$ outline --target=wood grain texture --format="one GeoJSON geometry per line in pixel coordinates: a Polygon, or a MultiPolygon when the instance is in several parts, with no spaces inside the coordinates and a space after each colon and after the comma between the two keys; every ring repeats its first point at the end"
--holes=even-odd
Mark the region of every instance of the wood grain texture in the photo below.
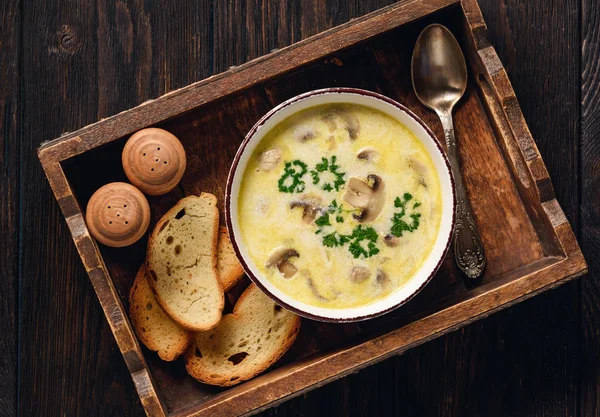
{"type": "Polygon", "coordinates": [[[19,150],[20,95],[19,84],[21,51],[20,47],[21,17],[20,0],[11,0],[0,3],[0,80],[4,80],[0,89],[0,136],[2,144],[0,151],[0,235],[2,239],[0,246],[0,320],[0,401],[0,416],[14,416],[17,410],[17,381],[18,311],[19,239],[19,150]]]}
{"type": "MultiPolygon", "coordinates": [[[[578,49],[579,1],[550,1],[540,4],[524,1],[503,0],[495,2],[479,2],[489,30],[489,37],[505,66],[532,134],[548,169],[557,198],[575,229],[578,221],[578,155],[579,119],[578,96],[579,53],[578,49]]],[[[476,409],[487,415],[529,415],[536,412],[542,415],[576,415],[577,384],[580,366],[578,358],[578,332],[575,328],[579,313],[579,283],[571,283],[482,323],[472,325],[480,329],[486,342],[485,355],[504,359],[498,361],[483,361],[471,369],[476,381],[490,380],[492,388],[487,396],[489,404],[481,402],[476,409]]]]}
{"type": "MultiPolygon", "coordinates": [[[[579,86],[578,10],[580,6],[578,1],[548,1],[543,4],[521,1],[504,0],[496,2],[480,2],[489,30],[490,39],[505,66],[530,129],[550,174],[557,198],[575,230],[578,222],[578,188],[579,86]]],[[[510,348],[514,353],[502,372],[496,374],[496,365],[490,362],[476,368],[476,378],[492,378],[496,382],[494,391],[498,398],[513,398],[515,401],[497,402],[505,405],[490,411],[491,415],[527,415],[533,411],[549,415],[576,415],[577,382],[579,378],[579,368],[577,331],[574,327],[579,314],[579,285],[572,283],[532,301],[516,307],[514,313],[507,312],[480,325],[493,329],[488,340],[488,354],[504,356],[510,348]],[[510,383],[515,377],[517,368],[519,385],[510,383]],[[530,393],[537,386],[536,396],[530,393]],[[540,380],[545,380],[544,385],[537,385],[540,380]],[[557,309],[547,307],[553,304],[557,309]]]]}
{"type": "MultiPolygon", "coordinates": [[[[529,243],[537,240],[536,232],[519,198],[515,198],[519,193],[510,172],[510,168],[503,157],[492,158],[483,156],[501,153],[496,136],[489,123],[474,84],[475,75],[471,72],[471,79],[466,92],[454,111],[454,117],[459,144],[458,148],[464,182],[469,190],[490,188],[494,193],[473,193],[469,196],[475,219],[480,226],[482,241],[486,250],[488,268],[485,277],[510,271],[539,258],[542,253],[541,246],[529,243]],[[500,253],[506,252],[511,245],[522,247],[521,251],[509,259],[500,259],[500,253]],[[494,231],[494,236],[489,235],[492,229],[484,225],[497,224],[499,228],[494,231]],[[502,207],[503,212],[492,213],[488,207],[502,207]]],[[[382,93],[390,97],[400,100],[427,123],[433,130],[440,143],[444,143],[443,129],[436,114],[422,106],[413,92],[410,77],[405,76],[410,72],[409,63],[411,58],[410,49],[397,53],[399,39],[390,37],[387,42],[382,42],[382,46],[373,50],[377,63],[375,68],[381,81],[379,86],[382,93]]],[[[413,45],[419,32],[403,34],[401,39],[413,45]]],[[[455,28],[458,23],[445,22],[449,28],[455,28]]]]}
{"type": "MultiPolygon", "coordinates": [[[[10,156],[19,148],[21,156],[23,220],[23,285],[21,371],[23,375],[20,412],[24,415],[144,415],[121,356],[37,162],[34,150],[41,141],[94,121],[296,41],[384,5],[391,1],[328,0],[276,1],[150,2],[138,0],[112,2],[48,0],[24,2],[24,61],[21,75],[11,66],[7,79],[21,79],[8,89],[0,88],[4,116],[2,130],[9,138],[0,159],[8,167],[9,181],[2,177],[0,210],[11,215],[0,230],[15,234],[18,211],[18,160],[10,156]],[[6,123],[6,103],[15,103],[22,91],[23,121],[6,123]]],[[[285,403],[262,414],[272,416],[392,415],[521,416],[598,415],[599,290],[597,276],[546,294],[415,349],[285,403]],[[582,288],[581,318],[577,313],[580,284],[582,288]]],[[[553,179],[557,196],[571,222],[578,222],[577,184],[582,179],[581,231],[588,260],[598,254],[597,148],[598,144],[598,23],[595,1],[568,2],[480,0],[490,30],[492,40],[509,72],[524,112],[553,179]],[[579,74],[578,13],[585,18],[582,101],[582,152],[579,156],[577,142],[579,121],[578,80],[579,74]],[[578,158],[584,178],[579,178],[578,158]]],[[[11,11],[18,13],[19,3],[11,0],[0,5],[2,19],[0,76],[6,68],[5,39],[19,40],[4,24],[11,11]]],[[[207,121],[214,135],[220,122],[234,120],[231,134],[243,135],[252,120],[232,117],[235,107],[207,121]]],[[[0,266],[3,278],[17,272],[17,245],[0,247],[0,266]]],[[[261,91],[255,91],[245,105],[259,115],[270,105],[261,91]]],[[[159,201],[152,201],[154,222],[180,195],[177,191],[159,201]]],[[[123,294],[129,289],[129,269],[110,270],[123,294]]],[[[7,302],[7,317],[11,318],[11,293],[16,300],[16,289],[0,288],[0,306],[7,302]]],[[[117,251],[101,250],[110,265],[126,265],[117,251]]],[[[0,371],[5,357],[9,372],[17,354],[9,350],[1,354],[0,371]]],[[[0,415],[5,402],[11,415],[10,389],[0,395],[0,415]]],[[[88,159],[90,173],[106,161],[88,159]]],[[[99,186],[107,179],[95,174],[92,178],[99,186]]],[[[0,375],[0,387],[14,375],[0,375]]],[[[10,107],[9,119],[19,116],[15,107],[10,107]]],[[[143,241],[134,252],[143,257],[143,241]]]]}
{"type": "Polygon", "coordinates": [[[70,6],[58,1],[23,3],[23,23],[29,29],[23,32],[23,47],[29,52],[23,55],[22,74],[23,108],[21,152],[22,235],[22,264],[21,343],[19,368],[21,376],[19,411],[21,415],[67,415],[84,414],[95,403],[94,409],[105,415],[130,415],[137,412],[123,406],[126,402],[141,407],[117,347],[61,215],[48,187],[44,182],[41,167],[32,157],[40,141],[40,131],[56,135],[82,126],[98,118],[98,96],[103,94],[91,80],[96,80],[101,69],[98,64],[97,20],[96,7],[91,4],[70,6]],[[110,372],[106,372],[108,363],[115,363],[110,372]]]}
{"type": "MultiPolygon", "coordinates": [[[[581,198],[580,239],[583,251],[589,259],[598,258],[600,251],[600,82],[600,4],[593,0],[583,0],[582,5],[582,14],[581,39],[582,43],[581,90],[581,198]]],[[[600,268],[598,262],[591,261],[590,266],[590,273],[586,280],[582,280],[581,287],[580,347],[579,351],[581,367],[580,386],[580,416],[600,416],[600,359],[598,353],[600,349],[600,268]]]]}
{"type": "MultiPolygon", "coordinates": [[[[504,72],[500,63],[489,49],[481,29],[476,46],[485,45],[487,54],[468,53],[482,69],[472,68],[472,78],[480,87],[493,76],[490,92],[482,89],[483,97],[496,108],[508,101],[507,109],[493,115],[505,119],[504,124],[519,137],[503,137],[503,144],[514,142],[517,153],[532,163],[524,174],[535,178],[536,192],[519,197],[512,186],[504,161],[474,88],[470,88],[456,115],[457,127],[462,140],[464,167],[471,188],[477,189],[487,184],[497,193],[476,194],[475,216],[488,225],[488,248],[498,251],[498,256],[492,256],[494,268],[488,268],[486,278],[473,288],[465,288],[455,277],[452,262],[446,262],[440,276],[408,306],[382,318],[358,325],[335,326],[309,322],[300,341],[283,362],[284,366],[248,383],[217,395],[213,389],[192,382],[175,368],[149,360],[166,408],[180,415],[201,415],[246,412],[320,383],[368,365],[393,353],[424,342],[479,315],[489,314],[494,309],[532,295],[553,282],[551,276],[562,277],[578,273],[577,261],[540,272],[539,268],[549,266],[559,258],[542,258],[541,247],[552,247],[552,240],[543,245],[536,244],[514,256],[509,242],[513,234],[531,232],[518,245],[522,247],[537,239],[524,211],[519,211],[521,198],[543,216],[540,197],[557,220],[562,212],[551,189],[537,195],[539,181],[548,181],[546,170],[530,137],[509,81],[496,75],[504,72]],[[362,333],[364,344],[355,344],[353,338],[362,333]],[[327,349],[336,345],[343,346],[335,355],[327,349]],[[317,353],[316,357],[297,360],[310,353],[317,353]],[[485,71],[487,75],[475,77],[474,71],[485,71]],[[492,200],[499,192],[504,202],[492,200]],[[504,218],[512,219],[506,225],[497,221],[504,218]],[[374,343],[368,338],[382,334],[374,343]],[[533,272],[526,280],[518,278],[533,272]],[[403,329],[384,334],[403,325],[403,329]]],[[[74,193],[82,204],[95,188],[92,184],[105,178],[96,174],[99,160],[112,167],[123,143],[120,131],[132,131],[131,119],[160,120],[172,112],[173,97],[185,98],[183,114],[160,125],[178,135],[193,158],[180,187],[185,194],[208,190],[222,197],[222,184],[245,126],[250,125],[248,109],[258,112],[308,89],[334,85],[354,86],[385,92],[406,103],[439,130],[435,120],[415,99],[409,84],[405,83],[410,53],[411,45],[421,28],[435,17],[401,27],[388,34],[318,60],[333,38],[343,40],[339,33],[357,33],[355,26],[366,36],[373,33],[371,22],[381,22],[381,15],[398,16],[398,25],[411,18],[398,12],[402,6],[380,12],[368,21],[364,19],[301,43],[307,47],[284,50],[219,76],[220,84],[201,83],[96,124],[97,132],[106,132],[107,137],[89,135],[90,127],[44,146],[41,157],[44,164],[67,158],[65,169],[74,193]],[[256,86],[243,74],[262,67],[276,76],[256,86]],[[205,91],[212,88],[211,92],[219,101],[194,107],[205,91]],[[307,63],[289,72],[284,56],[307,63]],[[139,116],[150,106],[154,109],[153,119],[139,116]],[[64,143],[74,143],[74,148],[64,147],[64,143]],[[211,152],[212,147],[218,147],[221,152],[211,152]],[[96,146],[113,140],[105,147],[96,146]],[[86,148],[91,150],[75,157],[86,148]]],[[[113,259],[108,251],[102,250],[120,294],[125,293],[129,283],[126,271],[136,269],[143,259],[142,246],[134,247],[113,259]]],[[[130,329],[121,321],[116,336],[130,369],[139,369],[141,352],[129,340],[130,329]]],[[[552,231],[539,236],[547,240],[555,232],[562,245],[569,240],[567,254],[577,256],[578,249],[566,222],[547,221],[552,231]]],[[[65,213],[77,213],[65,200],[71,193],[60,172],[49,177],[65,213]]],[[[117,325],[114,318],[126,314],[105,290],[99,290],[99,297],[113,326],[117,325]]],[[[457,31],[455,20],[461,18],[461,8],[455,8],[438,16],[457,31]]],[[[471,20],[481,23],[478,6],[465,3],[471,20]]],[[[83,259],[96,253],[90,242],[88,251],[81,245],[83,259]]],[[[155,401],[143,387],[140,392],[143,402],[155,401]]],[[[140,381],[134,376],[138,388],[147,386],[147,380],[140,381]]],[[[122,175],[118,167],[113,174],[122,175]]],[[[161,202],[154,210],[164,208],[161,202]]]]}
{"type": "Polygon", "coordinates": [[[354,22],[339,25],[335,30],[323,32],[289,46],[280,51],[275,51],[244,64],[239,68],[234,68],[185,87],[139,106],[85,127],[73,133],[65,133],[60,137],[43,143],[39,150],[40,156],[53,157],[58,161],[75,156],[146,127],[164,122],[194,108],[223,97],[228,94],[233,94],[262,81],[266,81],[294,68],[313,62],[330,54],[414,20],[418,17],[441,10],[452,5],[456,6],[460,0],[404,0],[395,7],[383,8],[366,17],[357,18],[354,22]]]}
{"type": "Polygon", "coordinates": [[[480,6],[489,29],[489,36],[508,73],[517,97],[522,101],[521,107],[537,145],[549,171],[557,197],[573,227],[577,228],[579,203],[577,198],[579,129],[579,49],[578,45],[580,4],[578,0],[553,0],[538,4],[529,1],[515,0],[502,0],[495,2],[481,2],[480,6]],[[559,145],[562,152],[555,151],[559,145]]]}
{"type": "Polygon", "coordinates": [[[72,5],[59,1],[28,2],[24,6],[24,21],[28,28],[24,34],[23,45],[29,52],[23,62],[23,103],[28,112],[24,119],[22,147],[24,180],[22,189],[24,227],[23,246],[23,315],[21,360],[20,368],[22,375],[20,412],[24,415],[85,415],[92,409],[99,415],[143,415],[143,411],[126,367],[65,226],[41,173],[40,164],[30,157],[41,140],[40,132],[55,136],[82,126],[209,75],[204,64],[209,58],[208,35],[210,24],[206,2],[178,2],[175,8],[172,2],[82,2],[72,5]],[[44,246],[41,241],[53,242],[44,246]],[[187,42],[194,37],[198,42],[187,42]]]}
{"type": "MultiPolygon", "coordinates": [[[[393,392],[398,394],[381,399],[382,403],[404,405],[400,410],[401,415],[494,416],[551,416],[576,415],[579,360],[577,348],[578,283],[573,283],[415,349],[396,359],[392,359],[360,372],[358,376],[394,369],[397,376],[393,392]],[[486,387],[473,393],[473,387],[486,387]]],[[[479,1],[490,30],[490,38],[505,63],[526,117],[555,184],[558,197],[571,220],[577,219],[577,173],[577,73],[577,2],[554,2],[550,5],[532,2],[499,2],[479,1]],[[542,68],[548,68],[541,83],[534,82],[535,75],[542,68]],[[572,105],[566,108],[555,101],[567,97],[572,105]]],[[[586,414],[582,409],[581,416],[597,415],[598,370],[597,359],[598,334],[597,295],[596,291],[588,309],[591,313],[586,321],[589,333],[588,352],[590,383],[582,385],[582,392],[588,393],[586,414]]],[[[347,405],[337,395],[333,400],[340,405],[340,415],[369,415],[347,405]]],[[[317,391],[307,395],[306,399],[293,400],[264,415],[280,415],[278,409],[293,410],[292,404],[319,395],[317,391]]],[[[325,408],[317,407],[314,415],[330,415],[325,408]]],[[[341,398],[365,395],[360,391],[352,391],[341,398]]],[[[374,394],[382,387],[374,382],[374,394]]],[[[589,27],[597,29],[599,22],[593,22],[589,27]]],[[[597,94],[597,86],[588,91],[597,94]]]]}

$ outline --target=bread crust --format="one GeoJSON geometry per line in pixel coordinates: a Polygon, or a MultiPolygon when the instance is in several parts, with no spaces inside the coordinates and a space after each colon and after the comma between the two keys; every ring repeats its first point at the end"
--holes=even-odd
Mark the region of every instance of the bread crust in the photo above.
{"type": "Polygon", "coordinates": [[[168,221],[174,219],[181,210],[190,202],[200,198],[208,199],[212,201],[212,227],[213,233],[211,237],[209,252],[212,255],[209,257],[210,265],[218,294],[216,298],[217,303],[212,308],[221,312],[224,307],[224,293],[222,284],[218,278],[217,261],[217,249],[219,229],[219,215],[217,207],[217,200],[214,195],[202,192],[200,196],[188,196],[182,199],[171,208],[158,222],[149,238],[146,261],[149,276],[148,280],[158,302],[171,318],[184,328],[193,331],[204,331],[209,330],[217,326],[220,321],[221,317],[220,313],[214,316],[211,320],[207,320],[201,323],[193,323],[183,318],[181,312],[177,311],[165,298],[158,287],[157,282],[159,278],[167,280],[171,277],[164,276],[158,277],[151,273],[157,274],[153,267],[160,260],[154,259],[155,250],[153,250],[157,242],[160,233],[168,221]]]}
{"type": "Polygon", "coordinates": [[[229,291],[234,286],[235,286],[244,275],[244,270],[233,249],[229,236],[228,230],[225,226],[221,226],[219,230],[219,237],[217,253],[218,257],[224,257],[229,253],[230,261],[227,266],[223,265],[218,261],[219,278],[223,286],[225,292],[229,291]]]}
{"type": "MultiPolygon", "coordinates": [[[[210,350],[209,346],[199,346],[200,339],[204,339],[207,334],[195,334],[192,343],[184,355],[187,372],[197,380],[204,383],[221,386],[231,386],[250,379],[263,372],[281,358],[294,342],[299,332],[301,320],[297,315],[286,311],[290,315],[286,317],[288,329],[277,341],[273,338],[267,343],[280,343],[276,350],[263,361],[244,370],[240,368],[232,369],[230,373],[223,373],[221,369],[235,354],[228,359],[226,357],[229,353],[223,356],[221,351],[211,357],[218,356],[222,362],[213,365],[209,361],[209,357],[202,357],[210,350]]],[[[260,306],[248,304],[248,298],[261,291],[255,284],[251,284],[240,297],[234,308],[233,312],[224,316],[219,327],[208,333],[208,339],[215,335],[218,340],[220,326],[244,325],[244,317],[248,315],[252,316],[264,303],[265,299],[259,298],[260,306]]],[[[277,305],[273,302],[267,304],[269,309],[277,305]]],[[[231,340],[229,346],[235,342],[231,340]]],[[[232,350],[245,350],[236,348],[232,350]]],[[[278,305],[276,309],[282,309],[278,305]]]]}
{"type": "Polygon", "coordinates": [[[139,268],[129,294],[129,314],[131,322],[139,341],[150,350],[157,352],[160,358],[166,361],[173,361],[186,351],[192,340],[192,335],[172,320],[156,301],[147,279],[146,268],[144,264],[139,268]],[[159,333],[169,332],[171,336],[167,341],[159,333]]]}

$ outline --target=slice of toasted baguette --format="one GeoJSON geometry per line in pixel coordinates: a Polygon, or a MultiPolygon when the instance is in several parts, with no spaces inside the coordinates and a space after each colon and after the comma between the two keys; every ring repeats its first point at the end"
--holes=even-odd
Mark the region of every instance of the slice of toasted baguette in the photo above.
{"type": "Polygon", "coordinates": [[[219,323],[224,305],[224,292],[216,270],[218,226],[219,216],[214,195],[203,193],[199,196],[190,196],[181,200],[161,218],[149,238],[147,256],[147,271],[150,284],[154,291],[157,300],[171,318],[187,329],[194,331],[209,330],[219,323]]]}
{"type": "Polygon", "coordinates": [[[264,371],[282,356],[294,342],[300,327],[300,317],[279,306],[261,291],[255,284],[251,284],[241,296],[235,306],[232,314],[225,315],[218,326],[211,331],[198,333],[193,337],[193,341],[184,356],[187,372],[198,381],[213,385],[226,386],[234,385],[251,378],[264,371]]]}
{"type": "Polygon", "coordinates": [[[219,232],[217,258],[217,268],[219,273],[219,277],[225,292],[232,288],[242,277],[244,273],[243,268],[238,259],[230,240],[228,231],[226,227],[221,226],[219,232]]]}
{"type": "Polygon", "coordinates": [[[169,317],[157,302],[149,284],[147,278],[145,265],[142,265],[139,269],[129,295],[130,308],[129,309],[131,322],[140,341],[149,349],[157,352],[160,358],[166,361],[172,361],[178,358],[189,346],[191,339],[191,334],[185,330],[169,317]]]}

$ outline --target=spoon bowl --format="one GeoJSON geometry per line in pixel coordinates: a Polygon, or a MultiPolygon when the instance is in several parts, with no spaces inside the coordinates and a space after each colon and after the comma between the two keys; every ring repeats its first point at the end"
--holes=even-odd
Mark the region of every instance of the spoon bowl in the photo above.
{"type": "Polygon", "coordinates": [[[467,83],[467,71],[465,59],[458,43],[450,31],[442,25],[432,24],[423,30],[417,40],[412,59],[412,80],[415,92],[419,100],[427,107],[437,112],[442,111],[449,112],[464,94],[467,83]]]}

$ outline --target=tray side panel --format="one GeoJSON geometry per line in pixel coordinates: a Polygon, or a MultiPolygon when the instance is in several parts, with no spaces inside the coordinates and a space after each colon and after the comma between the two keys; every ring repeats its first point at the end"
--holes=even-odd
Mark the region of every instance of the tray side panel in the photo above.
{"type": "Polygon", "coordinates": [[[581,255],[549,265],[543,269],[511,281],[505,285],[496,287],[446,309],[366,342],[326,354],[306,359],[263,375],[232,389],[197,407],[173,414],[177,417],[231,416],[248,413],[272,406],[277,402],[291,398],[318,387],[375,363],[419,345],[530,297],[582,274],[580,263],[584,260],[581,255]],[[560,283],[555,280],[556,273],[567,277],[560,283]]]}
{"type": "Polygon", "coordinates": [[[40,150],[46,152],[48,157],[58,161],[70,158],[151,125],[157,124],[186,112],[194,108],[234,93],[308,63],[312,62],[329,54],[407,23],[449,6],[458,4],[459,0],[405,0],[381,9],[254,60],[225,72],[167,94],[155,100],[150,100],[135,108],[123,112],[41,145],[40,150]]]}
{"type": "Polygon", "coordinates": [[[148,373],[145,359],[130,324],[123,306],[95,242],[91,237],[84,221],[83,214],[76,199],[73,195],[62,168],[58,162],[46,159],[42,151],[40,158],[54,194],[65,217],[76,247],[91,281],[113,334],[136,386],[141,401],[149,417],[160,417],[166,415],[148,373]]]}
{"type": "Polygon", "coordinates": [[[575,237],[564,213],[556,199],[552,183],[545,165],[525,120],[508,76],[495,50],[490,44],[487,35],[487,28],[476,0],[462,0],[461,5],[465,15],[466,33],[465,41],[471,47],[467,49],[469,57],[477,71],[483,71],[478,77],[480,90],[486,108],[491,115],[490,119],[501,140],[500,143],[512,164],[515,182],[520,191],[529,215],[539,235],[543,250],[547,256],[569,256],[581,253],[575,237]],[[567,224],[568,228],[560,227],[567,224]]]}

